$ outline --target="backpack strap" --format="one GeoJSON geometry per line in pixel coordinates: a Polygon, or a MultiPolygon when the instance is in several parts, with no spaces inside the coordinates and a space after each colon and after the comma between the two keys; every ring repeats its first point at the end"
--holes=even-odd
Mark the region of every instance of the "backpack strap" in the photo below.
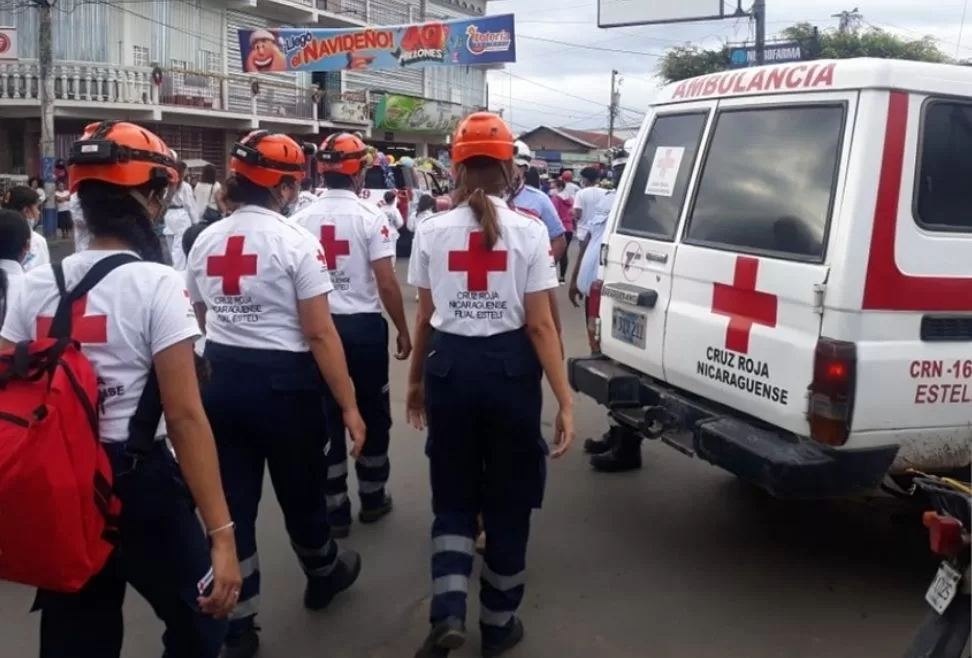
{"type": "Polygon", "coordinates": [[[153,366],[149,371],[143,391],[139,399],[136,410],[129,422],[129,437],[126,443],[126,452],[137,460],[147,457],[155,447],[156,433],[163,414],[160,389],[156,373],[153,366]]]}
{"type": "Polygon", "coordinates": [[[68,338],[71,334],[71,310],[74,302],[87,294],[106,276],[116,268],[129,263],[142,261],[135,255],[122,253],[109,256],[100,260],[84,275],[79,283],[69,292],[67,291],[63,269],[60,263],[52,265],[53,271],[60,295],[60,300],[50,327],[49,337],[60,338],[68,338]]]}

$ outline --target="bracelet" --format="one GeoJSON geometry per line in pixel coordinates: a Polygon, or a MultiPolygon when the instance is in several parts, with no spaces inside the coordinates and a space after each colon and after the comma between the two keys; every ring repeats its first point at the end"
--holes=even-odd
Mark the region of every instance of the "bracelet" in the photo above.
{"type": "Polygon", "coordinates": [[[211,537],[221,532],[235,528],[235,522],[231,521],[224,525],[214,529],[207,531],[207,536],[211,537]]]}

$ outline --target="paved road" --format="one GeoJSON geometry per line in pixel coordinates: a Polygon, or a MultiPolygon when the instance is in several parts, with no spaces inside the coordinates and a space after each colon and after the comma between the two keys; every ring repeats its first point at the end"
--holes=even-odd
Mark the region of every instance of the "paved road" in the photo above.
{"type": "MultiPolygon", "coordinates": [[[[645,447],[645,468],[639,473],[611,477],[590,472],[579,449],[552,466],[545,509],[536,515],[530,555],[528,591],[522,613],[529,636],[513,658],[891,658],[900,655],[924,612],[921,596],[934,571],[919,526],[897,519],[902,506],[884,501],[782,504],[751,490],[727,474],[657,443],[645,447]]],[[[362,552],[365,568],[358,585],[324,613],[313,615],[301,608],[303,576],[289,548],[278,507],[268,488],[261,510],[260,537],[264,611],[260,616],[264,658],[409,658],[422,637],[427,609],[429,500],[422,436],[403,424],[405,366],[396,363],[393,375],[393,492],[398,507],[378,528],[355,526],[347,544],[362,552]]],[[[36,656],[37,616],[27,614],[31,594],[22,588],[0,582],[0,658],[36,656]]],[[[132,592],[126,606],[126,658],[160,656],[160,626],[142,600],[132,592]]],[[[582,437],[601,431],[603,419],[596,406],[580,401],[577,420],[582,437]]],[[[585,344],[579,314],[566,311],[568,353],[582,354],[585,344]]],[[[469,647],[455,653],[456,658],[479,655],[474,633],[469,647]]]]}

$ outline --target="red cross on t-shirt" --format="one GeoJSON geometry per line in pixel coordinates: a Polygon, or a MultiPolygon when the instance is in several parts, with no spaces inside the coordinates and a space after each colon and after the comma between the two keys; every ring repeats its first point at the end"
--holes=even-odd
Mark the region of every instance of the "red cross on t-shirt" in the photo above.
{"type": "Polygon", "coordinates": [[[207,275],[213,277],[222,277],[222,290],[225,295],[241,295],[240,282],[242,277],[255,275],[257,271],[258,256],[254,254],[243,254],[245,236],[232,236],[227,240],[225,254],[209,256],[207,260],[207,275]]]}
{"type": "Polygon", "coordinates": [[[758,258],[738,256],[735,265],[733,284],[714,283],[711,312],[731,318],[726,331],[725,348],[747,355],[752,326],[757,323],[771,328],[777,325],[778,298],[774,295],[757,291],[756,286],[759,263],[758,258]]]}
{"type": "MultiPolygon", "coordinates": [[[[107,315],[86,316],[87,294],[74,302],[71,311],[71,338],[83,344],[107,344],[107,315]]],[[[37,338],[48,337],[53,320],[53,316],[38,316],[36,321],[37,327],[37,338]]]]}
{"type": "Polygon", "coordinates": [[[384,224],[380,230],[380,232],[384,238],[388,238],[390,232],[388,226],[384,224]]]}
{"type": "Polygon", "coordinates": [[[658,168],[663,178],[668,178],[668,172],[674,168],[676,164],[676,161],[672,154],[672,149],[666,149],[663,156],[658,163],[658,168]]]}
{"type": "Polygon", "coordinates": [[[350,243],[346,240],[338,240],[336,236],[336,227],[333,225],[322,225],[320,231],[320,240],[325,253],[328,270],[333,271],[337,269],[337,256],[346,256],[350,254],[350,243]]]}
{"type": "Polygon", "coordinates": [[[487,250],[483,242],[483,232],[476,231],[469,234],[468,251],[449,251],[448,256],[448,271],[453,272],[465,272],[467,279],[467,290],[471,292],[480,292],[488,290],[488,272],[506,272],[508,264],[508,251],[487,250]]]}

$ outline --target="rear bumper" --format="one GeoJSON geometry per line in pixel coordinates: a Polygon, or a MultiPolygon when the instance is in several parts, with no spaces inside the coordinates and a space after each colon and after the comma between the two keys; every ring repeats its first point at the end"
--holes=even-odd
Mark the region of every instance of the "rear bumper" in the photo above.
{"type": "Polygon", "coordinates": [[[569,359],[568,364],[569,381],[573,389],[606,406],[616,421],[646,438],[657,438],[686,454],[697,456],[759,486],[778,498],[796,498],[811,499],[847,496],[876,489],[889,469],[899,448],[895,445],[864,449],[835,449],[752,420],[738,413],[675,389],[602,356],[569,359]]]}

